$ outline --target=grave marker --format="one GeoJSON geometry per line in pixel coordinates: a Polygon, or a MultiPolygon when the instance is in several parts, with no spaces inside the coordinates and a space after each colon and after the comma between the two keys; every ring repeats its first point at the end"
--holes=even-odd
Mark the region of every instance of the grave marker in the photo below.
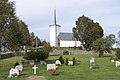
{"type": "Polygon", "coordinates": [[[31,68],[34,70],[34,73],[35,75],[37,71],[36,71],[38,67],[35,65],[31,68]]]}
{"type": "Polygon", "coordinates": [[[73,65],[73,61],[68,61],[68,65],[72,66],[73,65]]]}
{"type": "Polygon", "coordinates": [[[29,64],[32,66],[36,63],[35,62],[34,60],[30,60],[29,64]]]}
{"type": "Polygon", "coordinates": [[[47,71],[56,70],[56,65],[54,64],[47,64],[47,71]]]}

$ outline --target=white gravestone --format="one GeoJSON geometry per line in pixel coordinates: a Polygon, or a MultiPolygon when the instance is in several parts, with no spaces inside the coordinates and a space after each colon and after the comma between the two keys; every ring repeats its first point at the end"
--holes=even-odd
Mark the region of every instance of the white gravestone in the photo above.
{"type": "Polygon", "coordinates": [[[20,63],[20,65],[15,66],[15,70],[16,69],[21,72],[23,71],[23,67],[20,63]]]}
{"type": "Polygon", "coordinates": [[[68,65],[71,65],[69,66],[73,65],[73,61],[68,61],[68,65]]]}
{"type": "Polygon", "coordinates": [[[37,70],[38,67],[35,65],[31,68],[34,70],[34,74],[36,74],[37,70]]]}
{"type": "Polygon", "coordinates": [[[56,70],[56,65],[54,64],[47,64],[47,71],[56,70]]]}
{"type": "Polygon", "coordinates": [[[115,64],[117,68],[118,67],[120,66],[120,62],[118,61],[117,60],[115,64]]]}
{"type": "Polygon", "coordinates": [[[46,65],[46,62],[42,60],[41,59],[40,64],[45,65],[46,65]]]}
{"type": "Polygon", "coordinates": [[[90,65],[93,63],[95,63],[94,57],[91,57],[90,61],[90,65]]]}
{"type": "Polygon", "coordinates": [[[56,60],[55,63],[57,65],[61,65],[61,62],[58,60],[56,60]]]}
{"type": "Polygon", "coordinates": [[[9,72],[8,78],[13,78],[13,76],[18,77],[19,75],[19,70],[17,69],[11,68],[9,72]]]}

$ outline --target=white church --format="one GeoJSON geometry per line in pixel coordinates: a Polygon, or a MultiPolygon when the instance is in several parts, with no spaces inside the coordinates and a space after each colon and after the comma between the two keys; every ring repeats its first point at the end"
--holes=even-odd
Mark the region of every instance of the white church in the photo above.
{"type": "Polygon", "coordinates": [[[76,40],[73,35],[73,33],[64,33],[60,32],[60,28],[61,26],[56,23],[56,11],[54,11],[54,24],[53,25],[49,25],[50,31],[50,45],[53,47],[72,47],[77,46],[75,47],[81,46],[81,42],[80,41],[76,41],[76,40]]]}

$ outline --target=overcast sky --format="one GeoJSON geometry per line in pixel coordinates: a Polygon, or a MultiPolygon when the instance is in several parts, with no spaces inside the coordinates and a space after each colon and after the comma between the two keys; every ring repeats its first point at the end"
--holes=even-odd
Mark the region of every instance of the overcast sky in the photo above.
{"type": "Polygon", "coordinates": [[[30,32],[34,32],[36,36],[43,40],[49,41],[49,25],[52,24],[53,24],[53,12],[55,8],[57,12],[57,24],[60,24],[61,26],[61,32],[72,32],[72,27],[76,26],[75,25],[75,22],[77,19],[79,17],[83,15],[84,15],[90,18],[96,22],[100,23],[100,24],[104,30],[104,32],[105,36],[114,33],[112,34],[117,34],[120,29],[120,0],[9,0],[11,1],[15,1],[16,12],[17,16],[27,24],[30,32]]]}

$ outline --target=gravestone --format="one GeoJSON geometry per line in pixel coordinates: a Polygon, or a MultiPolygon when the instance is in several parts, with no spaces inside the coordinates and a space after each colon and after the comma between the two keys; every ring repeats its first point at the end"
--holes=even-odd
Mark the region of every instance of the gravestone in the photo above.
{"type": "Polygon", "coordinates": [[[61,65],[61,62],[58,60],[56,60],[55,63],[58,67],[59,66],[61,65]]]}
{"type": "Polygon", "coordinates": [[[92,63],[95,63],[94,57],[91,57],[90,61],[90,65],[92,65],[92,63]]]}
{"type": "Polygon", "coordinates": [[[30,60],[29,63],[31,66],[35,65],[35,61],[34,60],[30,60]]]}
{"type": "Polygon", "coordinates": [[[68,65],[72,66],[73,65],[73,61],[68,61],[68,65]]]}
{"type": "Polygon", "coordinates": [[[19,76],[19,70],[17,69],[11,68],[9,72],[8,78],[12,78],[15,77],[15,78],[19,76]]]}
{"type": "Polygon", "coordinates": [[[120,62],[118,61],[116,61],[115,65],[116,67],[120,67],[120,62]]]}
{"type": "Polygon", "coordinates": [[[20,72],[24,71],[23,70],[23,66],[24,65],[20,64],[16,66],[15,65],[15,69],[16,69],[20,72]]]}
{"type": "Polygon", "coordinates": [[[47,64],[47,71],[57,70],[56,69],[56,65],[54,64],[47,64]]]}
{"type": "Polygon", "coordinates": [[[99,68],[98,64],[96,63],[94,57],[91,57],[90,62],[90,68],[95,69],[99,68]]]}
{"type": "Polygon", "coordinates": [[[41,59],[40,64],[45,65],[46,65],[46,62],[42,60],[41,59]]]}
{"type": "Polygon", "coordinates": [[[35,65],[31,68],[34,70],[34,74],[36,74],[37,70],[38,67],[35,65]]]}

